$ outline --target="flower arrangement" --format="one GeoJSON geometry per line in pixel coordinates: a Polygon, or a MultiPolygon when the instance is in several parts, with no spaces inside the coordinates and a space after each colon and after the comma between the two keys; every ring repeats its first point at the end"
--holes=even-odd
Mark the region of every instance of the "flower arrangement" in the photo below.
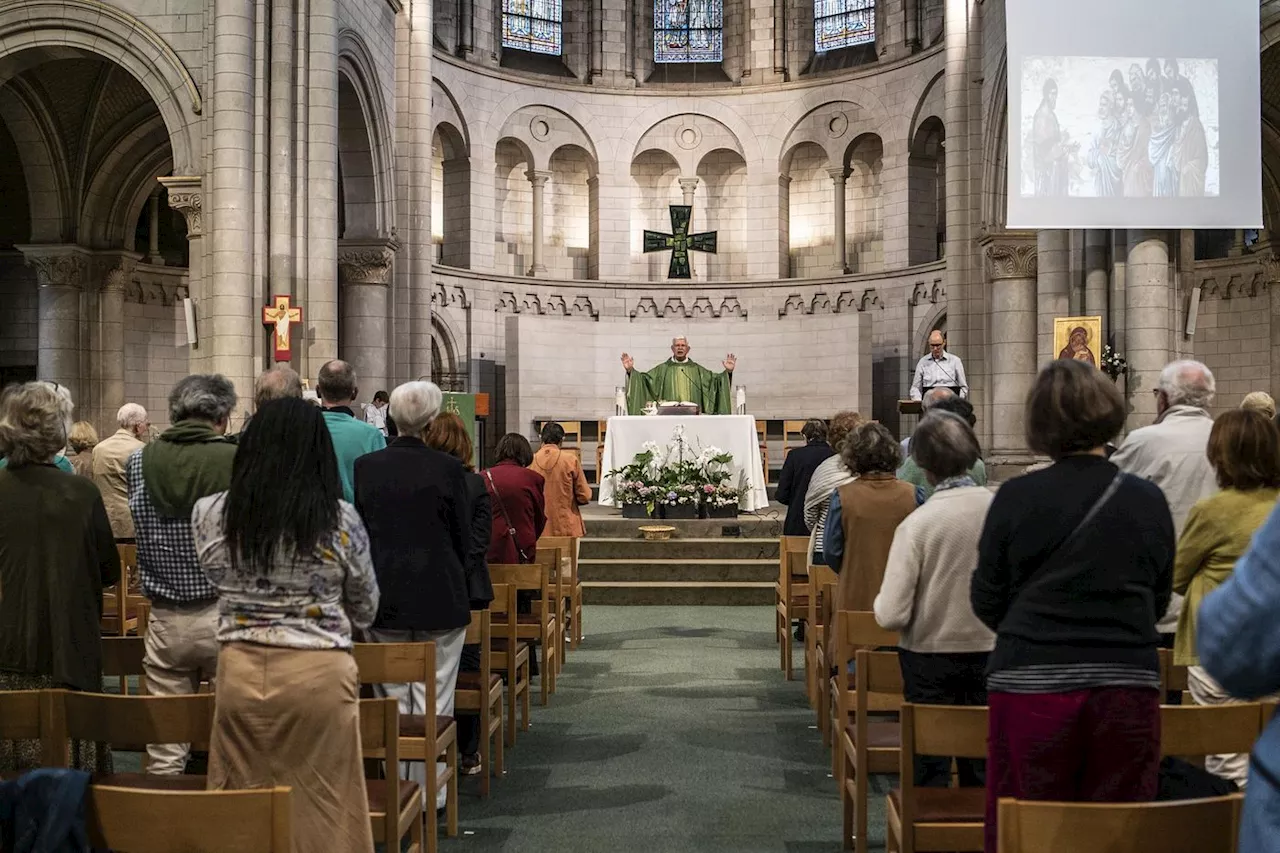
{"type": "Polygon", "coordinates": [[[703,502],[709,507],[720,509],[731,507],[737,507],[741,498],[742,490],[725,483],[718,485],[706,484],[703,488],[703,502]]]}
{"type": "Polygon", "coordinates": [[[1127,360],[1120,354],[1116,352],[1112,345],[1108,342],[1103,348],[1099,368],[1114,381],[1127,372],[1128,367],[1127,360]]]}
{"type": "Polygon", "coordinates": [[[741,483],[734,484],[733,455],[713,446],[695,451],[686,439],[683,425],[677,425],[673,431],[671,441],[666,447],[647,441],[629,464],[606,474],[615,478],[614,494],[624,507],[644,504],[650,514],[658,507],[696,510],[701,506],[723,509],[737,506],[745,486],[741,483]]]}

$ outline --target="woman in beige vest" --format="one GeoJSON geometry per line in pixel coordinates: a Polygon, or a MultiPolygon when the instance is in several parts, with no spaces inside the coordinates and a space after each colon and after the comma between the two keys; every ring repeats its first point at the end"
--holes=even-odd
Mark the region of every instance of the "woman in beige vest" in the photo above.
{"type": "Polygon", "coordinates": [[[847,438],[841,452],[847,467],[858,478],[839,488],[832,497],[824,533],[824,556],[828,565],[840,574],[837,596],[838,608],[847,610],[871,611],[883,579],[889,551],[898,526],[918,505],[916,487],[896,479],[895,473],[902,459],[901,447],[885,427],[877,423],[863,423],[847,438]]]}

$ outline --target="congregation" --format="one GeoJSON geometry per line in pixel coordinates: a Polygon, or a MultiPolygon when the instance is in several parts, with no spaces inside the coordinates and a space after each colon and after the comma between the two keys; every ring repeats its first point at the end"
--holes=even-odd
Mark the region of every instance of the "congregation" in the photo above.
{"type": "MultiPolygon", "coordinates": [[[[318,372],[318,407],[303,399],[301,378],[286,365],[266,370],[255,384],[253,417],[239,434],[227,435],[237,394],[226,377],[198,373],[178,381],[169,397],[169,428],[152,439],[147,411],[132,403],[118,410],[118,431],[100,443],[76,421],[67,389],[43,381],[11,386],[0,398],[0,590],[0,691],[63,689],[99,693],[104,673],[100,620],[104,589],[122,581],[121,546],[135,546],[140,592],[149,602],[142,681],[149,696],[217,695],[204,784],[216,791],[281,786],[293,789],[295,850],[372,851],[356,644],[433,644],[433,679],[374,685],[375,695],[394,699],[403,718],[457,719],[458,774],[487,775],[482,717],[455,709],[456,692],[489,652],[469,638],[474,617],[496,598],[489,567],[535,563],[543,536],[581,538],[591,493],[578,456],[563,449],[564,429],[546,423],[538,452],[517,432],[500,438],[493,466],[477,472],[469,431],[431,381],[406,382],[385,395],[385,412],[357,415],[358,383],[352,365],[334,359],[318,372]]],[[[1113,445],[1125,422],[1125,401],[1112,379],[1080,360],[1058,360],[1043,367],[1025,402],[1027,444],[1046,462],[991,490],[969,401],[945,388],[927,392],[920,422],[906,441],[852,411],[805,423],[806,447],[787,456],[778,490],[788,509],[783,534],[800,539],[806,560],[834,571],[833,609],[869,613],[894,642],[906,703],[987,708],[987,754],[951,757],[915,754],[911,766],[914,786],[985,788],[984,847],[996,853],[999,799],[1133,803],[1157,799],[1161,786],[1162,649],[1170,649],[1194,704],[1219,707],[1280,692],[1280,638],[1272,615],[1280,600],[1280,435],[1273,400],[1260,392],[1213,419],[1214,376],[1201,362],[1175,361],[1159,377],[1156,421],[1113,445]]],[[[1252,754],[1211,755],[1204,769],[1226,789],[1247,791],[1240,850],[1260,850],[1278,827],[1280,732],[1273,725],[1252,754]]],[[[436,799],[421,807],[445,814],[457,789],[428,782],[453,771],[432,752],[398,771],[436,799]]],[[[146,772],[176,778],[196,767],[191,743],[148,744],[146,772]]],[[[0,776],[39,767],[44,757],[39,742],[0,739],[0,776]]],[[[101,775],[113,772],[113,754],[101,743],[73,741],[69,766],[101,775]]],[[[557,640],[545,635],[528,654],[529,675],[560,667],[557,640]]],[[[531,614],[546,602],[527,592],[511,599],[514,610],[531,614]]]]}

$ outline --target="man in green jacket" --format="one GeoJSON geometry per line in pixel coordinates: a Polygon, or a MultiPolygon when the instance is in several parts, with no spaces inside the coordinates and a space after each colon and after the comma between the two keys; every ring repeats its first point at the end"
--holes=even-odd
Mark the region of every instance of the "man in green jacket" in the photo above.
{"type": "Polygon", "coordinates": [[[356,416],[355,407],[358,391],[355,371],[349,363],[335,359],[324,364],[319,371],[317,390],[323,406],[323,415],[334,445],[345,501],[354,504],[354,464],[357,457],[386,448],[386,440],[380,431],[356,416]]]}
{"type": "MultiPolygon", "coordinates": [[[[229,489],[236,446],[224,437],[237,399],[233,384],[222,375],[191,375],[178,382],[169,396],[170,427],[159,438],[129,456],[125,474],[138,551],[138,566],[143,593],[152,603],[143,664],[148,692],[153,695],[184,695],[196,693],[202,680],[214,681],[217,659],[217,592],[200,567],[193,540],[191,514],[196,500],[229,489]]],[[[167,776],[184,773],[189,744],[149,744],[149,773],[167,776]]]]}

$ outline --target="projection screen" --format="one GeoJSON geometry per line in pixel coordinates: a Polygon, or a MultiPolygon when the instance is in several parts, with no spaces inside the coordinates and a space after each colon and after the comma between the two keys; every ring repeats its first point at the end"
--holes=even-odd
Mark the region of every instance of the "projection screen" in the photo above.
{"type": "Polygon", "coordinates": [[[1262,226],[1259,7],[1257,0],[1077,0],[1065,4],[1042,0],[1007,0],[1008,70],[1008,228],[1257,228],[1262,226]]]}

